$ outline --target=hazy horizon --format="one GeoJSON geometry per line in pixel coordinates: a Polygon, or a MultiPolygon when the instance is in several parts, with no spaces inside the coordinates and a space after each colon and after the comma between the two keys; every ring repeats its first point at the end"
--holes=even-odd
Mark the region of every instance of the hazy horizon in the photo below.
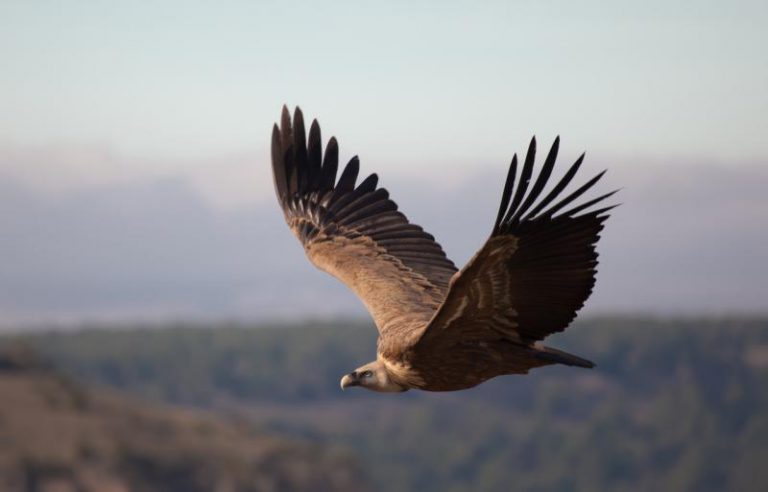
{"type": "MultiPolygon", "coordinates": [[[[54,189],[32,186],[21,179],[0,178],[0,225],[6,234],[3,243],[5,261],[0,266],[0,317],[3,325],[56,323],[77,324],[84,321],[269,320],[367,316],[359,301],[339,282],[311,266],[285,224],[273,195],[266,156],[247,162],[247,171],[259,173],[267,200],[247,201],[247,185],[227,186],[238,181],[228,178],[206,190],[198,180],[176,176],[144,177],[54,189]],[[243,200],[221,200],[218,196],[227,189],[245,191],[243,200]]],[[[660,164],[617,167],[587,159],[581,180],[606,167],[610,168],[599,189],[623,188],[614,202],[622,204],[609,220],[598,247],[601,256],[596,288],[583,313],[640,313],[684,315],[718,315],[736,313],[764,313],[768,275],[763,246],[768,243],[768,231],[757,226],[768,213],[768,197],[764,192],[768,170],[760,166],[733,167],[701,163],[667,168],[660,164]]],[[[460,267],[484,241],[494,218],[507,163],[482,167],[457,181],[396,176],[376,170],[403,212],[431,232],[460,267]]],[[[243,170],[243,161],[220,161],[217,168],[225,175],[243,170]]],[[[561,153],[560,171],[577,156],[561,153]]],[[[363,160],[362,173],[374,171],[363,160]]]]}

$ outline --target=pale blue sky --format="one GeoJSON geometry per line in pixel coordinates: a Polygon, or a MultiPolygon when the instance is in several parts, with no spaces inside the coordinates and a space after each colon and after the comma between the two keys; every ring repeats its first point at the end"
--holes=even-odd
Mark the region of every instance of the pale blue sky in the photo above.
{"type": "Polygon", "coordinates": [[[101,145],[125,156],[177,159],[178,171],[184,173],[184,159],[235,152],[266,153],[267,134],[283,102],[300,105],[341,138],[342,152],[357,153],[377,171],[398,173],[450,163],[460,170],[488,162],[505,161],[535,133],[547,140],[560,133],[571,151],[585,150],[620,160],[625,157],[734,163],[768,158],[768,2],[743,2],[610,2],[538,1],[502,2],[196,2],[1,1],[0,6],[0,116],[0,143],[6,147],[101,145]]]}

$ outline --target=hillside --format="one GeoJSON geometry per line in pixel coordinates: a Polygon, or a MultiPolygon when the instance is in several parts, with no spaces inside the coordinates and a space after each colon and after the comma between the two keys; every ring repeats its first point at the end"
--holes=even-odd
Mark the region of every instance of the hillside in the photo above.
{"type": "Polygon", "coordinates": [[[200,412],[143,404],[112,392],[87,388],[47,368],[27,352],[14,349],[0,354],[0,490],[7,492],[118,492],[139,490],[148,492],[243,491],[356,491],[366,489],[365,480],[353,460],[326,447],[265,435],[246,423],[231,423],[200,412]]]}
{"type": "Polygon", "coordinates": [[[461,491],[477,490],[566,491],[612,490],[740,491],[768,489],[768,364],[768,319],[696,319],[602,318],[583,321],[550,340],[550,344],[596,361],[594,371],[562,367],[545,367],[525,377],[503,377],[468,391],[445,394],[410,392],[400,395],[381,395],[360,391],[339,391],[339,376],[374,356],[375,331],[367,324],[346,323],[281,326],[202,326],[93,328],[71,333],[50,333],[21,337],[69,374],[83,380],[128,391],[154,401],[204,408],[241,421],[252,422],[274,433],[349,450],[380,490],[461,491]]]}

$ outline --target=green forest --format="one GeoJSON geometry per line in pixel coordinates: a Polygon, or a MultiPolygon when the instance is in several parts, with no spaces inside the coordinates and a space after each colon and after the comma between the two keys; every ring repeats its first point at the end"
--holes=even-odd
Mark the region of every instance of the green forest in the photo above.
{"type": "Polygon", "coordinates": [[[367,322],[335,322],[250,326],[240,324],[152,326],[90,326],[71,331],[5,336],[0,344],[29,346],[50,364],[80,382],[124,391],[149,402],[209,410],[236,422],[248,422],[270,435],[304,439],[351,456],[378,490],[460,491],[521,491],[670,490],[683,491],[768,490],[768,332],[768,319],[751,318],[685,319],[602,317],[579,321],[566,332],[548,339],[547,344],[596,361],[597,368],[544,367],[526,376],[501,377],[466,392],[379,394],[358,390],[340,391],[339,377],[375,357],[375,328],[367,322]]]}

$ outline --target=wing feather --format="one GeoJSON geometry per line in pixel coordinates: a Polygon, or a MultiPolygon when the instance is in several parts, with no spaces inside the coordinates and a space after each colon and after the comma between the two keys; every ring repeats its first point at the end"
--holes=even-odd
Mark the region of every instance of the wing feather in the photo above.
{"type": "Polygon", "coordinates": [[[520,218],[536,200],[542,191],[552,172],[556,159],[559,148],[559,135],[555,140],[553,144],[531,192],[529,193],[524,202],[515,213],[511,220],[514,222],[518,222],[520,218]]]}
{"type": "Polygon", "coordinates": [[[507,177],[502,195],[502,198],[495,223],[493,232],[496,233],[503,220],[505,213],[509,206],[509,202],[511,197],[511,193],[515,183],[517,166],[517,154],[514,154],[508,171],[507,177]]]}
{"type": "MultiPolygon", "coordinates": [[[[338,167],[338,144],[336,139],[333,136],[329,141],[325,151],[322,166],[322,181],[320,189],[324,192],[334,189],[338,167]]],[[[317,126],[318,130],[317,134],[320,139],[319,123],[317,126]]],[[[317,123],[316,120],[312,123],[317,123]]]]}
{"type": "Polygon", "coordinates": [[[359,160],[357,156],[354,156],[345,167],[340,178],[335,188],[334,195],[339,197],[353,190],[356,182],[359,171],[359,160]]]}
{"type": "Polygon", "coordinates": [[[557,184],[543,200],[526,216],[526,220],[535,216],[562,192],[567,186],[575,175],[583,162],[585,154],[582,154],[573,164],[557,184]]]}
{"type": "Polygon", "coordinates": [[[536,150],[536,142],[535,137],[531,140],[518,184],[511,204],[504,220],[505,223],[509,223],[512,221],[512,217],[525,194],[533,172],[536,150]]]}
{"type": "Polygon", "coordinates": [[[559,136],[555,141],[529,194],[525,196],[532,174],[536,140],[532,140],[519,181],[515,187],[516,158],[512,161],[491,237],[462,270],[453,279],[444,302],[436,312],[416,346],[416,353],[424,353],[471,340],[506,340],[526,345],[566,328],[590,295],[594,285],[598,256],[595,247],[612,206],[584,212],[613,195],[615,191],[602,195],[557,214],[593,187],[603,175],[604,170],[551,207],[575,176],[583,160],[583,153],[544,198],[536,204],[552,174],[559,146],[559,136]]]}
{"type": "Polygon", "coordinates": [[[349,286],[362,300],[373,316],[384,341],[392,356],[397,356],[397,347],[409,345],[409,337],[419,337],[421,331],[445,297],[450,279],[457,270],[434,238],[420,227],[410,223],[390,198],[387,190],[378,186],[378,175],[372,174],[356,185],[359,172],[359,158],[353,157],[345,167],[337,181],[338,161],[338,145],[335,138],[330,138],[321,164],[322,148],[320,126],[316,121],[312,121],[307,142],[302,111],[297,107],[292,120],[288,109],[284,107],[280,127],[273,128],[272,161],[276,194],[289,226],[301,242],[310,260],[319,268],[333,275],[349,286]]]}

